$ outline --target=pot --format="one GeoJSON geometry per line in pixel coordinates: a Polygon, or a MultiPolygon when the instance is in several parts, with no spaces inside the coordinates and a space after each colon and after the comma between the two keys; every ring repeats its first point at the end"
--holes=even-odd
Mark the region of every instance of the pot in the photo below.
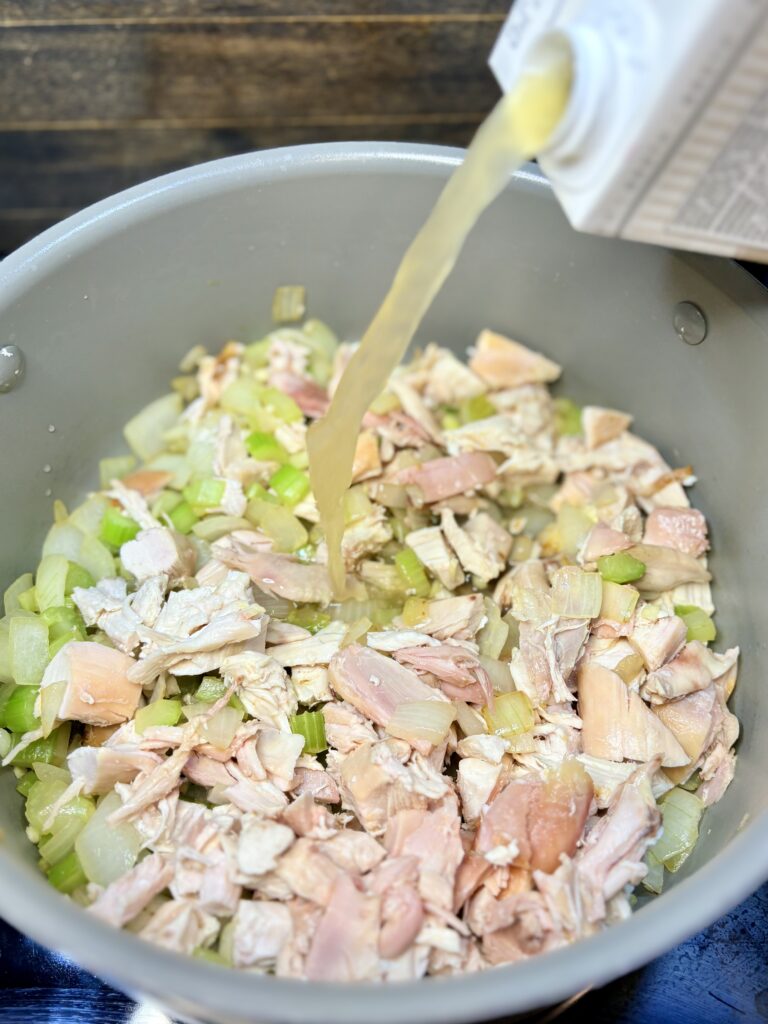
{"type": "MultiPolygon", "coordinates": [[[[768,664],[763,593],[768,571],[768,480],[757,455],[768,432],[768,299],[763,289],[732,263],[573,233],[542,177],[525,167],[480,222],[419,334],[463,353],[486,325],[545,351],[565,366],[563,389],[571,398],[633,410],[637,431],[656,445],[673,465],[692,463],[699,478],[693,497],[713,525],[713,568],[721,641],[741,644],[744,661],[732,706],[742,723],[737,776],[722,802],[706,813],[700,843],[662,897],[645,903],[631,919],[562,951],[479,975],[380,987],[309,984],[239,973],[173,955],[99,923],[55,892],[35,868],[36,852],[24,835],[21,801],[11,772],[0,773],[0,915],[132,995],[148,995],[181,1019],[233,1024],[251,1022],[369,1024],[470,1021],[526,1012],[609,980],[650,960],[728,910],[768,876],[768,664]],[[674,327],[678,302],[695,303],[706,317],[709,332],[701,345],[685,344],[674,327]]],[[[26,359],[26,375],[12,391],[0,394],[0,478],[3,482],[3,530],[0,542],[0,580],[4,585],[35,564],[50,517],[51,495],[73,503],[95,484],[97,460],[122,450],[121,425],[144,404],[163,392],[183,353],[196,343],[216,348],[227,338],[251,340],[267,331],[272,291],[280,283],[305,283],[312,312],[346,336],[359,336],[383,296],[401,255],[462,153],[447,148],[374,143],[308,146],[225,159],[161,178],[108,199],[65,221],[7,258],[0,267],[0,345],[18,345],[26,359]]]]}

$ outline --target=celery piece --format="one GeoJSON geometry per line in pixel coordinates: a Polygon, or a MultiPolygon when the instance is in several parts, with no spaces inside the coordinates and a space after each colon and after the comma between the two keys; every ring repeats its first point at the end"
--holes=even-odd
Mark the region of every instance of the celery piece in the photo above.
{"type": "Polygon", "coordinates": [[[34,580],[31,573],[25,573],[16,579],[6,590],[4,596],[4,610],[6,615],[10,615],[21,607],[18,600],[20,595],[31,588],[34,584],[34,580]]]}
{"type": "MultiPolygon", "coordinates": [[[[73,627],[60,633],[56,638],[51,640],[49,647],[49,659],[51,659],[67,644],[74,640],[81,641],[87,638],[78,627],[73,627]]],[[[96,635],[91,639],[96,640],[96,635]]],[[[110,640],[107,645],[111,645],[110,640]]]]}
{"type": "Polygon", "coordinates": [[[31,731],[40,727],[40,720],[35,713],[34,709],[40,688],[31,686],[18,686],[10,696],[5,705],[3,716],[3,725],[12,732],[21,734],[31,731]]]}
{"type": "MultiPolygon", "coordinates": [[[[104,512],[111,501],[103,494],[92,494],[71,513],[67,522],[70,526],[75,527],[84,534],[97,534],[104,512]]],[[[67,554],[66,551],[46,551],[42,553],[60,553],[67,554]]]]}
{"type": "Polygon", "coordinates": [[[246,439],[245,444],[250,455],[258,461],[286,463],[290,455],[282,444],[270,433],[259,431],[253,431],[246,439]]]}
{"type": "Polygon", "coordinates": [[[171,726],[176,725],[181,716],[182,707],[180,699],[159,699],[138,710],[133,719],[136,733],[140,735],[148,728],[159,726],[171,726]]]}
{"type": "Polygon", "coordinates": [[[373,506],[365,491],[362,486],[353,486],[348,489],[344,496],[344,513],[345,523],[348,524],[365,517],[373,512],[373,506]]]}
{"type": "Polygon", "coordinates": [[[289,465],[283,465],[270,477],[270,487],[278,496],[283,503],[292,506],[298,504],[309,494],[310,484],[308,474],[289,465]]]}
{"type": "Polygon", "coordinates": [[[214,703],[223,697],[227,690],[228,686],[223,679],[216,676],[204,676],[195,692],[195,701],[208,704],[214,703]]]}
{"type": "Polygon", "coordinates": [[[253,369],[259,369],[268,365],[269,359],[269,354],[272,342],[271,338],[268,337],[252,343],[246,346],[243,355],[243,362],[249,367],[253,369]]]}
{"type": "Polygon", "coordinates": [[[104,458],[99,461],[99,469],[100,487],[105,490],[109,488],[113,479],[121,479],[132,471],[136,465],[136,460],[134,456],[129,455],[104,458]]]}
{"type": "Polygon", "coordinates": [[[523,734],[531,730],[535,722],[535,718],[530,699],[521,690],[497,695],[492,710],[488,705],[481,711],[491,733],[507,738],[523,734]]]}
{"type": "Polygon", "coordinates": [[[194,480],[184,488],[183,494],[184,498],[192,508],[196,515],[200,515],[219,506],[224,496],[227,481],[214,477],[207,477],[194,480]]]}
{"type": "Polygon", "coordinates": [[[272,318],[275,323],[297,322],[302,319],[306,311],[306,288],[301,285],[282,285],[275,289],[272,302],[272,318]]]}
{"type": "Polygon", "coordinates": [[[553,399],[554,415],[555,432],[561,436],[576,436],[582,433],[582,409],[568,398],[561,397],[553,399]]]}
{"type": "Polygon", "coordinates": [[[315,606],[309,605],[304,605],[294,609],[287,614],[286,621],[294,625],[307,629],[310,633],[314,634],[329,625],[331,619],[329,615],[315,606]]]}
{"type": "Polygon", "coordinates": [[[38,606],[41,612],[51,607],[64,605],[66,583],[70,562],[62,555],[49,555],[42,558],[37,571],[35,586],[38,606]]]}
{"type": "Polygon", "coordinates": [[[34,772],[32,771],[26,771],[17,782],[16,791],[25,798],[27,797],[32,788],[36,783],[38,781],[34,772]]]}
{"type": "MultiPolygon", "coordinates": [[[[64,722],[46,738],[35,741],[18,753],[13,759],[12,764],[17,767],[29,767],[38,763],[53,764],[57,766],[63,766],[66,762],[70,733],[70,722],[64,722]]],[[[14,735],[14,745],[21,740],[21,735],[14,735]]]]}
{"type": "Polygon", "coordinates": [[[50,829],[50,837],[40,844],[39,848],[41,856],[48,864],[55,864],[62,860],[73,848],[77,837],[95,810],[95,804],[92,798],[82,796],[77,796],[72,799],[58,811],[50,829]]]}
{"type": "Polygon", "coordinates": [[[300,451],[289,455],[288,463],[295,468],[303,470],[307,469],[309,465],[309,454],[305,451],[300,451]]]}
{"type": "Polygon", "coordinates": [[[151,506],[151,511],[152,515],[161,520],[165,516],[170,514],[183,500],[180,494],[171,490],[162,490],[151,506]]]}
{"type": "Polygon", "coordinates": [[[186,534],[190,533],[198,518],[191,506],[186,500],[181,500],[168,514],[169,518],[175,530],[182,534],[186,534]]]}
{"type": "Polygon", "coordinates": [[[441,414],[440,419],[440,425],[442,429],[448,431],[457,429],[462,425],[462,421],[457,413],[450,411],[446,411],[441,414]]]}
{"type": "Polygon", "coordinates": [[[36,616],[16,615],[11,617],[9,636],[11,669],[15,682],[20,686],[38,686],[49,658],[48,641],[48,627],[42,619],[36,616]]]}
{"type": "Polygon", "coordinates": [[[415,627],[427,621],[429,617],[429,601],[423,598],[417,597],[408,597],[404,604],[401,616],[404,627],[415,627]]]}
{"type": "Polygon", "coordinates": [[[308,535],[304,526],[298,518],[285,506],[274,504],[257,498],[250,501],[246,509],[246,518],[257,526],[273,541],[274,549],[279,552],[291,553],[307,544],[308,535]]]}
{"type": "Polygon", "coordinates": [[[225,959],[222,955],[213,949],[199,947],[193,951],[192,956],[197,959],[216,965],[229,968],[231,965],[229,961],[225,959]]]}
{"type": "Polygon", "coordinates": [[[630,583],[640,578],[645,574],[646,566],[643,562],[624,551],[609,555],[601,556],[597,561],[598,570],[603,579],[609,582],[621,584],[630,583]]]}
{"type": "Polygon", "coordinates": [[[36,588],[32,587],[18,595],[18,600],[19,610],[34,613],[39,611],[39,607],[36,588]]]}
{"type": "Polygon", "coordinates": [[[430,585],[422,564],[415,552],[409,548],[405,548],[394,557],[395,565],[403,581],[408,589],[409,594],[418,598],[425,598],[430,592],[430,585]]]}
{"type": "Polygon", "coordinates": [[[245,377],[238,377],[224,389],[220,399],[220,406],[225,411],[252,421],[257,417],[261,409],[261,397],[262,387],[255,381],[245,377]]]}
{"type": "Polygon", "coordinates": [[[674,610],[676,615],[684,620],[687,630],[687,641],[697,640],[704,643],[716,640],[717,632],[716,627],[712,619],[701,607],[693,605],[675,605],[674,610]]]}
{"type": "Polygon", "coordinates": [[[259,483],[255,481],[246,487],[245,494],[246,498],[250,501],[256,499],[268,502],[274,504],[279,504],[279,500],[276,495],[272,494],[259,483]]]}
{"type": "Polygon", "coordinates": [[[485,394],[482,394],[462,400],[459,406],[459,416],[463,424],[489,418],[496,414],[496,408],[485,394]]]}
{"type": "Polygon", "coordinates": [[[168,394],[150,403],[127,423],[123,432],[128,445],[139,458],[146,461],[161,453],[165,447],[164,435],[176,422],[183,409],[182,398],[177,394],[168,394]]]}
{"type": "Polygon", "coordinates": [[[492,659],[498,659],[507,641],[510,626],[502,620],[500,608],[495,601],[485,596],[484,603],[487,621],[477,635],[480,656],[492,659]]]}
{"type": "Polygon", "coordinates": [[[99,535],[99,539],[111,549],[116,551],[125,543],[131,540],[138,534],[140,527],[138,523],[111,504],[105,511],[101,524],[99,535]]]}
{"type": "Polygon", "coordinates": [[[260,390],[260,400],[265,409],[279,420],[286,423],[303,421],[303,415],[300,408],[292,398],[275,388],[265,387],[260,390]]]}
{"type": "Polygon", "coordinates": [[[12,694],[18,688],[11,682],[7,682],[0,685],[0,727],[7,727],[5,716],[5,710],[12,694]]]}
{"type": "Polygon", "coordinates": [[[68,568],[65,583],[64,591],[65,597],[69,597],[76,587],[86,589],[95,586],[95,579],[86,569],[76,563],[70,562],[68,568]]]}
{"type": "Polygon", "coordinates": [[[665,794],[659,803],[663,824],[662,835],[653,848],[654,855],[671,872],[677,871],[693,850],[698,838],[698,826],[704,808],[701,799],[677,786],[665,794]]]}
{"type": "Polygon", "coordinates": [[[202,540],[210,543],[236,530],[249,529],[251,525],[249,521],[241,517],[225,515],[214,515],[203,518],[192,527],[192,533],[202,540]]]}
{"type": "Polygon", "coordinates": [[[321,712],[305,712],[300,714],[294,715],[290,718],[291,732],[304,736],[304,745],[303,752],[309,754],[317,754],[328,748],[325,733],[324,717],[321,712]]]}
{"type": "Polygon", "coordinates": [[[73,850],[50,869],[47,874],[48,881],[59,891],[65,894],[70,894],[76,889],[86,884],[88,880],[76,852],[73,850]]]}

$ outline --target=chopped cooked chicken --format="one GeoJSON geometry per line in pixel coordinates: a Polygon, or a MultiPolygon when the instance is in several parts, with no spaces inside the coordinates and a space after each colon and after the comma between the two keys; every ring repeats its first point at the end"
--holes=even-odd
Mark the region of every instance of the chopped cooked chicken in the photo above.
{"type": "Polygon", "coordinates": [[[474,971],[539,955],[606,928],[631,913],[630,888],[645,878],[647,853],[659,839],[667,801],[699,811],[722,797],[734,775],[739,722],[727,707],[738,672],[738,647],[719,653],[701,638],[715,635],[706,520],[688,501],[692,467],[671,468],[653,446],[630,432],[629,414],[552,398],[546,384],[561,374],[555,362],[489,330],[480,333],[469,365],[434,343],[395,371],[361,421],[340,547],[347,572],[343,596],[332,592],[326,531],[312,487],[307,445],[312,420],[322,417],[356,345],[340,344],[319,320],[277,329],[248,348],[230,341],[217,357],[194,351],[158,422],[138,419],[132,439],[156,449],[151,460],[92,496],[68,518],[60,503],[37,578],[10,614],[10,662],[24,684],[37,682],[41,627],[53,654],[39,686],[7,687],[7,718],[30,724],[5,755],[28,791],[29,836],[40,841],[41,866],[55,879],[66,866],[75,900],[95,916],[178,953],[218,956],[237,969],[319,981],[402,981],[474,971]],[[51,772],[18,756],[38,740],[51,772]]]}
{"type": "Polygon", "coordinates": [[[520,344],[490,330],[483,330],[478,337],[469,362],[469,368],[493,388],[514,388],[524,384],[547,383],[558,379],[562,368],[552,361],[520,344]]]}

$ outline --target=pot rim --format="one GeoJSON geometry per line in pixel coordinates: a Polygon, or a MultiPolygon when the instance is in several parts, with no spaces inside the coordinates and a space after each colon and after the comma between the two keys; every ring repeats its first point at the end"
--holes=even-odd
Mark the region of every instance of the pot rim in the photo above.
{"type": "MultiPolygon", "coordinates": [[[[14,859],[0,841],[0,913],[13,925],[44,944],[57,948],[127,992],[147,994],[189,1017],[211,1011],[228,1014],[233,1021],[267,1020],[295,1024],[311,1021],[358,1024],[363,1011],[368,1024],[417,1021],[428,1024],[499,1017],[548,1005],[637,968],[716,920],[768,878],[768,859],[758,853],[768,848],[768,813],[761,813],[730,840],[726,848],[663,897],[649,902],[630,918],[601,933],[541,957],[478,974],[385,985],[368,983],[339,984],[301,982],[233,971],[164,950],[101,923],[53,891],[32,866],[14,859]]],[[[415,173],[444,179],[462,158],[463,150],[441,146],[373,142],[319,144],[264,151],[214,161],[162,176],[112,196],[66,219],[15,251],[0,263],[0,310],[60,265],[107,237],[160,213],[242,185],[266,186],[277,180],[344,173],[415,173]]],[[[509,187],[549,190],[549,184],[532,164],[517,171],[509,187]]]]}

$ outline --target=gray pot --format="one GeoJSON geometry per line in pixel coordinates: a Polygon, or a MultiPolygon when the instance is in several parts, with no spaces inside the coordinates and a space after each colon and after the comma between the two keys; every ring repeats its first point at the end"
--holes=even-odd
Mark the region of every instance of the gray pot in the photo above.
{"type": "MultiPolygon", "coordinates": [[[[222,1022],[331,1022],[337,1024],[469,1021],[527,1011],[607,981],[651,959],[724,913],[768,876],[768,669],[763,592],[768,569],[767,484],[759,453],[768,431],[768,303],[764,290],[726,261],[681,257],[657,248],[580,236],[571,231],[545,183],[531,170],[523,170],[480,222],[420,334],[464,352],[482,326],[491,326],[547,352],[566,366],[563,391],[575,398],[632,410],[639,433],[658,445],[673,465],[693,463],[700,478],[694,498],[712,521],[720,639],[743,646],[743,667],[732,706],[743,722],[737,776],[723,801],[706,815],[699,847],[666,893],[608,932],[555,954],[476,976],[383,987],[306,984],[232,972],[163,952],[93,920],[52,890],[35,868],[35,852],[24,836],[21,803],[9,771],[0,776],[0,915],[132,994],[149,995],[182,1018],[222,1022]],[[673,309],[682,299],[698,303],[709,320],[709,335],[698,348],[683,343],[673,329],[673,309]]],[[[70,503],[96,484],[96,460],[121,450],[120,427],[143,404],[164,391],[181,355],[196,342],[215,347],[228,338],[253,339],[267,329],[272,290],[278,283],[306,283],[312,312],[352,337],[360,333],[383,296],[400,256],[462,154],[457,150],[403,145],[342,144],[287,149],[219,161],[162,178],[103,202],[55,227],[8,258],[0,268],[0,345],[15,344],[26,354],[27,376],[12,392],[0,395],[0,478],[3,483],[2,584],[35,565],[50,515],[50,492],[70,503]]]]}

